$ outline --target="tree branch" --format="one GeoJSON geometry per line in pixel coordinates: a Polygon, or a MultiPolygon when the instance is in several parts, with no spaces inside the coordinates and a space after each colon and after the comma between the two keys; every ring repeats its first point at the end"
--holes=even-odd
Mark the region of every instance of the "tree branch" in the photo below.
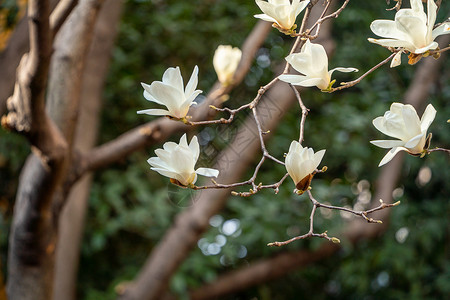
{"type": "MultiPolygon", "coordinates": [[[[286,252],[278,254],[272,258],[252,263],[248,266],[222,275],[214,282],[205,285],[189,293],[189,297],[194,300],[211,299],[227,295],[282,277],[288,273],[331,256],[340,248],[339,244],[329,243],[323,243],[319,249],[315,251],[286,252]]],[[[424,105],[432,87],[436,82],[438,71],[445,59],[443,56],[440,60],[424,60],[419,66],[409,87],[404,96],[405,102],[417,107],[424,105]]],[[[392,203],[392,192],[396,187],[401,174],[401,168],[404,154],[399,153],[390,163],[383,167],[376,181],[376,188],[373,199],[383,199],[385,203],[392,203]]],[[[383,220],[383,224],[376,226],[361,221],[361,219],[356,219],[350,222],[343,231],[342,235],[353,244],[364,238],[373,238],[384,232],[388,226],[389,210],[374,212],[374,217],[383,220]]],[[[174,299],[170,296],[166,296],[164,300],[174,299]]]]}

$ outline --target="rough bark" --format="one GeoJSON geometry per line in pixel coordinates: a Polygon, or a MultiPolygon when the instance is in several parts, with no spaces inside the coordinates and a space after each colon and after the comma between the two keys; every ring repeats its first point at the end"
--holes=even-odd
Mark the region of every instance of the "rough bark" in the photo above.
{"type": "MultiPolygon", "coordinates": [[[[30,52],[22,58],[17,73],[14,94],[8,100],[8,115],[2,119],[2,125],[26,135],[32,145],[33,154],[29,157],[21,173],[11,229],[8,262],[8,295],[10,299],[51,299],[52,292],[54,265],[54,257],[57,234],[57,218],[54,214],[53,206],[56,198],[62,195],[62,185],[69,161],[68,146],[66,139],[57,126],[48,116],[45,109],[45,97],[50,60],[52,52],[52,42],[55,31],[50,25],[50,9],[48,1],[30,0],[28,11],[30,42],[30,52]]],[[[63,22],[68,13],[64,13],[74,7],[69,5],[59,13],[55,23],[63,22]]],[[[62,1],[63,5],[73,1],[62,1]]],[[[90,4],[98,5],[96,0],[90,4]]]]}
{"type": "MultiPolygon", "coordinates": [[[[210,218],[221,210],[225,205],[230,193],[230,189],[222,189],[218,190],[205,190],[198,194],[194,201],[194,205],[177,216],[173,225],[165,235],[162,241],[155,247],[134,281],[124,286],[120,292],[119,299],[161,299],[166,292],[170,279],[180,265],[189,254],[202,234],[207,230],[210,218]]],[[[254,161],[260,147],[259,139],[254,119],[249,117],[239,128],[238,132],[232,143],[220,154],[214,168],[221,170],[217,181],[221,183],[237,182],[249,165],[254,161]]],[[[296,98],[289,85],[283,82],[277,82],[271,89],[267,91],[258,105],[258,109],[261,119],[263,130],[274,130],[276,126],[285,113],[296,100],[296,98]]],[[[330,50],[331,45],[327,39],[329,35],[329,26],[325,23],[322,32],[322,38],[316,42],[325,43],[325,47],[330,50]]],[[[318,15],[314,14],[319,10],[313,10],[312,20],[318,19],[318,15]]]]}
{"type": "MultiPolygon", "coordinates": [[[[29,35],[27,18],[23,17],[17,24],[11,36],[5,49],[0,52],[0,64],[2,72],[0,74],[0,116],[4,114],[6,109],[6,101],[13,91],[15,79],[15,72],[23,55],[29,50],[29,35]]],[[[66,18],[71,9],[64,9],[64,7],[60,7],[56,10],[67,13],[66,18]]],[[[56,6],[58,0],[51,0],[50,5],[52,9],[56,6]]],[[[62,18],[54,18],[54,20],[64,21],[64,17],[62,18]]],[[[76,3],[78,1],[66,0],[63,2],[69,2],[76,3]]],[[[59,23],[53,21],[54,25],[58,25],[59,23]]],[[[50,24],[51,28],[57,27],[50,24]]]]}
{"type": "MultiPolygon", "coordinates": [[[[110,55],[117,31],[117,27],[120,16],[123,1],[113,0],[106,0],[100,12],[95,29],[94,36],[83,74],[79,121],[76,131],[74,147],[82,151],[86,151],[93,147],[97,137],[99,118],[102,102],[102,94],[110,60],[110,55]]],[[[76,283],[79,260],[79,252],[84,226],[84,221],[92,178],[91,174],[86,174],[71,189],[65,206],[62,211],[60,218],[59,235],[56,252],[56,261],[55,278],[53,299],[76,299],[76,283]]]]}

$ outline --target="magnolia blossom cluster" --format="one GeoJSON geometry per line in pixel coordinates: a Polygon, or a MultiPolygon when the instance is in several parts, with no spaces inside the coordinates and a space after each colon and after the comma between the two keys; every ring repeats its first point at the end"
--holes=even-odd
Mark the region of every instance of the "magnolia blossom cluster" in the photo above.
{"type": "MultiPolygon", "coordinates": [[[[427,15],[420,0],[410,0],[411,8],[401,9],[396,13],[394,21],[386,20],[375,20],[370,27],[373,32],[385,39],[369,39],[370,42],[378,44],[397,52],[392,61],[391,68],[401,64],[400,56],[404,52],[410,52],[410,63],[414,63],[431,50],[438,49],[438,45],[434,40],[437,36],[450,33],[449,21],[435,27],[437,6],[433,0],[427,0],[427,15]]],[[[376,140],[370,142],[378,147],[390,149],[378,166],[386,164],[400,151],[405,151],[413,155],[421,155],[427,152],[432,134],[427,135],[428,129],[435,117],[436,111],[430,103],[420,120],[413,106],[394,102],[384,116],[373,119],[373,125],[381,132],[398,140],[376,140]]],[[[149,85],[142,82],[145,99],[166,107],[165,109],[149,109],[138,111],[139,114],[164,115],[185,122],[190,106],[196,104],[195,99],[202,91],[197,89],[199,67],[195,66],[188,83],[184,85],[179,67],[169,68],[164,72],[162,81],[155,81],[149,85]]],[[[172,182],[180,186],[193,187],[199,175],[216,178],[219,174],[218,170],[207,168],[195,168],[199,155],[200,148],[195,135],[188,145],[186,134],[181,137],[179,144],[168,142],[155,151],[157,157],[153,157],[148,160],[152,170],[170,178],[172,182]]],[[[328,58],[323,46],[312,43],[307,37],[299,53],[292,53],[284,59],[300,74],[281,74],[278,79],[293,85],[305,87],[315,86],[323,91],[331,91],[335,80],[330,79],[334,71],[347,72],[358,72],[356,68],[337,67],[328,71],[328,58]]],[[[311,148],[303,147],[298,141],[292,141],[285,160],[285,168],[295,184],[297,193],[301,194],[310,188],[311,181],[324,155],[326,150],[315,151],[311,148]]],[[[310,1],[292,0],[255,0],[263,13],[254,16],[263,20],[272,22],[274,27],[286,34],[295,36],[296,18],[308,5],[310,1]]],[[[242,56],[242,51],[231,46],[220,45],[214,53],[213,65],[222,86],[233,84],[233,78],[242,56]]]]}

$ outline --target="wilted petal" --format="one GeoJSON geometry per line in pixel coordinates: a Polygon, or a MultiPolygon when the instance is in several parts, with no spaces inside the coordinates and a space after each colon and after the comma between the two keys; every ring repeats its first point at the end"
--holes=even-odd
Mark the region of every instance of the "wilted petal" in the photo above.
{"type": "Polygon", "coordinates": [[[215,169],[209,168],[198,168],[195,172],[199,175],[200,175],[208,177],[217,177],[219,175],[219,171],[215,169]]]}
{"type": "Polygon", "coordinates": [[[397,52],[394,56],[391,61],[390,68],[393,68],[399,66],[401,63],[401,59],[402,51],[398,51],[400,52],[397,52]]]}

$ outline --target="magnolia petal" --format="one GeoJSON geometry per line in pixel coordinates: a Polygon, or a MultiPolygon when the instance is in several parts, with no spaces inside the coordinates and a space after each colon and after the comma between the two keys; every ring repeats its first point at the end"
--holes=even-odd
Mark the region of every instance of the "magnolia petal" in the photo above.
{"type": "Polygon", "coordinates": [[[324,148],[323,150],[317,151],[314,155],[314,165],[315,165],[314,169],[316,169],[319,165],[323,158],[326,151],[324,148]]]}
{"type": "Polygon", "coordinates": [[[328,73],[330,77],[332,76],[333,72],[337,71],[342,72],[356,72],[360,71],[358,69],[349,67],[350,68],[339,67],[337,67],[333,69],[328,72],[328,73]]]}
{"type": "Polygon", "coordinates": [[[186,144],[186,147],[180,143],[180,145],[176,147],[171,156],[172,164],[180,174],[191,173],[195,172],[194,171],[194,167],[196,162],[194,159],[192,154],[190,150],[186,144]]]}
{"type": "MultiPolygon", "coordinates": [[[[433,0],[428,0],[427,3],[427,17],[428,15],[427,22],[427,38],[430,39],[432,38],[432,33],[433,29],[436,19],[437,6],[433,0]]],[[[434,39],[435,38],[431,39],[434,40],[434,39]]]]}
{"type": "Polygon", "coordinates": [[[400,10],[396,15],[395,20],[397,27],[403,32],[405,32],[405,36],[404,40],[411,42],[415,48],[428,44],[426,38],[427,34],[426,19],[426,15],[420,16],[407,14],[407,10],[400,10]]]}
{"type": "MultiPolygon", "coordinates": [[[[154,164],[157,164],[161,166],[164,165],[168,167],[170,167],[169,166],[171,162],[171,152],[161,149],[157,149],[156,148],[155,153],[158,157],[156,157],[160,159],[160,161],[152,160],[153,165],[154,164]]],[[[149,158],[148,162],[150,160],[149,158]]]]}
{"type": "Polygon", "coordinates": [[[388,128],[384,117],[376,117],[372,122],[375,128],[384,134],[389,136],[395,138],[401,139],[402,138],[404,134],[402,130],[400,128],[395,130],[394,128],[388,128]]]}
{"type": "Polygon", "coordinates": [[[168,141],[170,142],[167,142],[163,144],[163,148],[165,151],[172,152],[178,145],[174,142],[168,141]]]}
{"type": "Polygon", "coordinates": [[[402,51],[398,51],[400,52],[397,52],[394,56],[391,61],[390,68],[393,68],[399,66],[401,63],[401,56],[403,52],[402,51]]]}
{"type": "Polygon", "coordinates": [[[387,47],[401,47],[406,49],[409,51],[413,52],[416,48],[412,43],[405,41],[401,40],[389,39],[378,39],[368,38],[368,41],[372,43],[378,44],[387,47]]]}
{"type": "Polygon", "coordinates": [[[189,146],[190,149],[193,155],[195,161],[197,161],[199,156],[200,151],[200,147],[198,141],[197,136],[194,135],[191,140],[189,146]]]}
{"type": "Polygon", "coordinates": [[[375,141],[370,141],[370,143],[378,147],[388,149],[396,147],[404,146],[405,142],[404,142],[400,140],[373,140],[375,141]]]}
{"type": "Polygon", "coordinates": [[[147,162],[152,167],[158,168],[165,169],[169,171],[174,171],[172,167],[169,165],[168,165],[166,161],[164,161],[159,157],[152,157],[148,159],[147,162]]]}
{"type": "Polygon", "coordinates": [[[149,91],[150,91],[150,85],[146,84],[141,82],[142,87],[144,88],[144,92],[143,94],[144,98],[145,98],[149,101],[154,102],[161,105],[164,105],[164,103],[163,103],[157,99],[152,96],[149,91]]]}
{"type": "MultiPolygon", "coordinates": [[[[274,8],[275,8],[274,4],[264,1],[260,0],[256,0],[256,3],[263,13],[267,16],[275,18],[276,14],[275,16],[274,8]]],[[[255,15],[255,17],[259,16],[261,15],[255,15]]]]}
{"type": "Polygon", "coordinates": [[[300,0],[295,1],[295,0],[292,3],[292,5],[296,5],[295,15],[297,16],[301,12],[307,7],[310,2],[309,0],[300,1],[300,0]]]}
{"type": "Polygon", "coordinates": [[[184,89],[183,80],[179,66],[175,68],[171,67],[165,71],[163,75],[162,80],[163,83],[171,86],[179,90],[179,91],[183,91],[184,89]]]}
{"type": "Polygon", "coordinates": [[[312,160],[304,160],[300,167],[300,170],[297,175],[298,180],[296,183],[296,184],[305,177],[310,174],[314,172],[317,166],[316,166],[314,161],[312,160]]]}
{"type": "Polygon", "coordinates": [[[380,167],[392,160],[393,158],[398,152],[403,151],[407,151],[407,149],[403,147],[395,147],[397,148],[392,148],[383,158],[379,164],[378,166],[380,167]]]}
{"type": "Polygon", "coordinates": [[[219,174],[219,170],[214,169],[210,168],[198,168],[195,172],[197,173],[195,174],[201,175],[207,177],[217,177],[219,174]]]}
{"type": "Polygon", "coordinates": [[[313,64],[310,55],[306,53],[295,53],[286,57],[285,60],[297,71],[306,75],[313,73],[314,73],[313,64]]]}
{"type": "MultiPolygon", "coordinates": [[[[313,63],[316,69],[320,72],[327,71],[328,69],[328,57],[324,48],[322,45],[318,44],[309,43],[310,44],[311,54],[311,63],[313,63]]],[[[307,44],[310,41],[308,40],[307,40],[307,44]]]]}
{"type": "Polygon", "coordinates": [[[277,23],[277,20],[265,14],[258,14],[253,16],[256,18],[258,18],[263,20],[266,21],[273,23],[277,23]]]}
{"type": "Polygon", "coordinates": [[[188,147],[187,138],[187,136],[185,132],[180,139],[179,144],[179,145],[184,147],[188,147]]]}
{"type": "Polygon", "coordinates": [[[412,105],[407,104],[403,106],[402,111],[402,115],[405,127],[405,128],[409,134],[409,136],[414,136],[421,133],[420,124],[420,120],[418,116],[416,111],[412,105]]]}
{"type": "Polygon", "coordinates": [[[156,115],[160,116],[171,115],[171,114],[168,110],[160,109],[145,109],[147,110],[143,110],[137,111],[137,114],[141,114],[156,115]]]}
{"type": "Polygon", "coordinates": [[[436,110],[430,103],[426,108],[422,116],[420,123],[421,123],[420,127],[422,132],[426,132],[431,124],[434,120],[436,115],[436,110]]]}
{"type": "Polygon", "coordinates": [[[420,0],[410,0],[411,9],[416,12],[420,12],[421,10],[423,13],[423,8],[422,1],[420,0]]]}
{"type": "Polygon", "coordinates": [[[194,68],[190,78],[186,86],[185,93],[185,97],[187,98],[191,98],[191,95],[196,92],[201,93],[201,91],[195,91],[196,87],[197,89],[198,81],[198,74],[199,70],[197,64],[194,68]]]}
{"type": "Polygon", "coordinates": [[[433,40],[438,36],[445,34],[449,34],[450,32],[450,23],[448,22],[447,22],[440,25],[432,31],[432,40],[433,40]]]}
{"type": "Polygon", "coordinates": [[[321,78],[310,78],[306,76],[300,75],[280,75],[279,78],[281,80],[292,84],[295,85],[306,87],[316,86],[320,88],[321,89],[325,89],[328,87],[329,81],[327,84],[326,81],[321,78]]]}
{"type": "Polygon", "coordinates": [[[296,16],[294,15],[290,4],[288,5],[278,5],[273,8],[274,15],[273,16],[277,21],[278,24],[283,28],[287,30],[291,29],[295,22],[296,16]]]}
{"type": "Polygon", "coordinates": [[[174,178],[178,180],[178,173],[174,172],[175,171],[170,171],[166,169],[162,168],[152,167],[151,170],[155,171],[162,175],[170,178],[174,178]]]}
{"type": "Polygon", "coordinates": [[[376,20],[371,23],[370,28],[374,34],[375,34],[381,37],[386,38],[396,39],[403,40],[405,39],[405,34],[402,32],[398,30],[397,26],[395,21],[389,20],[376,20]]]}
{"type": "MultiPolygon", "coordinates": [[[[425,132],[416,136],[411,139],[406,143],[405,143],[404,147],[409,149],[413,149],[417,147],[420,143],[422,139],[424,144],[425,140],[424,138],[426,133],[425,132]]],[[[423,148],[419,150],[420,151],[424,149],[423,148]]]]}
{"type": "Polygon", "coordinates": [[[153,97],[157,99],[165,105],[171,112],[177,109],[179,105],[180,100],[184,99],[184,95],[183,92],[174,87],[158,81],[156,81],[151,84],[149,92],[153,97]]]}
{"type": "Polygon", "coordinates": [[[427,52],[427,51],[436,49],[439,45],[438,43],[433,41],[434,42],[432,42],[428,45],[422,48],[419,48],[414,51],[415,54],[421,54],[427,52]]]}
{"type": "Polygon", "coordinates": [[[299,75],[283,74],[285,75],[280,75],[278,78],[283,81],[288,83],[298,85],[303,81],[308,79],[308,77],[303,75],[299,75]]]}

